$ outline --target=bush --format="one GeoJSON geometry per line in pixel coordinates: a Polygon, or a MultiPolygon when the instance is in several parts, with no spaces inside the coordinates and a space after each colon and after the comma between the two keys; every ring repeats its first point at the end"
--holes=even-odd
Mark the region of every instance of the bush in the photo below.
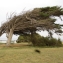
{"type": "Polygon", "coordinates": [[[58,39],[58,40],[54,38],[44,37],[43,37],[36,33],[34,33],[31,37],[30,33],[29,35],[22,35],[18,37],[17,43],[24,42],[33,42],[31,43],[35,46],[62,46],[62,43],[60,39],[58,39]]]}
{"type": "Polygon", "coordinates": [[[25,42],[30,42],[30,35],[28,34],[26,35],[20,35],[17,40],[16,42],[18,43],[25,42]]]}
{"type": "Polygon", "coordinates": [[[41,36],[39,34],[35,33],[31,36],[31,41],[34,46],[36,46],[40,44],[40,42],[41,38],[40,40],[41,36]]]}
{"type": "Polygon", "coordinates": [[[62,43],[60,39],[58,39],[58,40],[54,38],[42,37],[38,38],[38,40],[35,36],[35,38],[33,38],[34,43],[32,44],[35,46],[62,46],[62,43]]]}
{"type": "Polygon", "coordinates": [[[58,39],[57,47],[58,46],[62,46],[62,43],[60,39],[58,39]]]}
{"type": "Polygon", "coordinates": [[[52,38],[49,40],[49,46],[62,46],[62,43],[60,39],[56,40],[58,39],[52,38]]]}

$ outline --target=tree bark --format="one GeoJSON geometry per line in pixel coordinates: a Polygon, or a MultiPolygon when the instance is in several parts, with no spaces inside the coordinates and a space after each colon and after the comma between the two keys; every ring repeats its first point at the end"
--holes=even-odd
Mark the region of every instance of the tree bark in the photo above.
{"type": "Polygon", "coordinates": [[[8,34],[7,37],[7,46],[10,46],[13,33],[13,30],[11,28],[9,33],[6,34],[8,34]]]}

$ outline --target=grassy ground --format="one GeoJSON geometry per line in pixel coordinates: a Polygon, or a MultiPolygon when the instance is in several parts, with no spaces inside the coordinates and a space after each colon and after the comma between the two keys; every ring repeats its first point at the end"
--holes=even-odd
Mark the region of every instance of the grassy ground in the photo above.
{"type": "Polygon", "coordinates": [[[52,48],[41,48],[29,46],[20,46],[21,44],[16,45],[18,44],[14,44],[14,48],[13,46],[11,47],[7,47],[3,45],[3,47],[1,43],[0,50],[0,63],[63,63],[63,47],[60,47],[56,48],[58,47],[52,48]],[[35,49],[38,49],[42,52],[40,53],[35,52],[35,49]],[[21,47],[18,47],[19,46],[21,47]]]}

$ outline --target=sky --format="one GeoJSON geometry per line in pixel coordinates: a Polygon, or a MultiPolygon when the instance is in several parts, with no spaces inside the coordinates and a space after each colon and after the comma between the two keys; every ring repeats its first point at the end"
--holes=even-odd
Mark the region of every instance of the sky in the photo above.
{"type": "MultiPolygon", "coordinates": [[[[19,14],[23,12],[28,10],[32,10],[33,8],[37,8],[51,6],[59,6],[63,7],[63,0],[0,0],[0,26],[5,22],[6,22],[8,18],[9,18],[12,13],[19,14]]],[[[6,35],[7,34],[3,34],[0,38],[0,40],[7,40],[6,35]]],[[[42,35],[47,36],[48,35],[46,30],[45,32],[41,31],[43,32],[38,32],[42,35]]],[[[58,18],[56,22],[57,23],[63,24],[63,22],[59,20],[61,19],[58,18]]],[[[18,37],[18,36],[13,35],[12,40],[16,40],[18,37]]],[[[58,39],[59,35],[58,37],[55,33],[54,36],[55,37],[57,37],[58,39]]],[[[62,39],[63,36],[59,37],[62,39]]]]}

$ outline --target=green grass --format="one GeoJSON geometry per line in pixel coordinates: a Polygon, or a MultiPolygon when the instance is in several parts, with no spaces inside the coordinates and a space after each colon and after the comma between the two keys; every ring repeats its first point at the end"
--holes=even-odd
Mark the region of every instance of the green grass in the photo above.
{"type": "Polygon", "coordinates": [[[0,47],[0,63],[63,63],[63,47],[61,47],[55,48],[57,47],[53,48],[42,48],[29,46],[25,46],[15,47],[17,46],[13,47],[7,47],[3,46],[5,47],[1,46],[0,47]],[[38,49],[42,52],[40,54],[36,52],[35,53],[35,49],[38,49]]]}

